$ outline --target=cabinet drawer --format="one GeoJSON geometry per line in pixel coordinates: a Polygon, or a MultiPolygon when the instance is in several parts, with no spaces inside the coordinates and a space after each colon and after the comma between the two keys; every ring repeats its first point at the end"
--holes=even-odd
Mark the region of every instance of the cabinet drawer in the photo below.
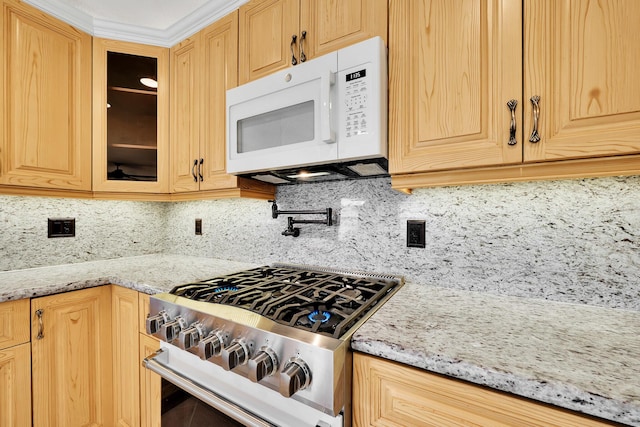
{"type": "Polygon", "coordinates": [[[30,303],[28,298],[22,300],[12,301],[0,303],[0,349],[11,347],[19,344],[28,342],[30,338],[30,303]]]}

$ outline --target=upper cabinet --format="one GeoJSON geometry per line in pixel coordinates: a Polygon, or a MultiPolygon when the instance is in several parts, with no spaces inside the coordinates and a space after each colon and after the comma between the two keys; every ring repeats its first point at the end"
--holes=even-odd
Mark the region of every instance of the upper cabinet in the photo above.
{"type": "Polygon", "coordinates": [[[520,1],[502,0],[488,0],[467,2],[443,0],[439,1],[391,1],[389,49],[390,100],[389,111],[390,170],[391,174],[521,162],[522,158],[522,142],[509,146],[510,130],[510,118],[506,104],[512,98],[521,106],[521,14],[520,1]]]}
{"type": "Polygon", "coordinates": [[[0,65],[0,132],[2,136],[0,143],[0,184],[57,189],[91,190],[91,37],[64,23],[18,0],[4,0],[2,4],[0,65]]]}
{"type": "Polygon", "coordinates": [[[387,0],[253,0],[239,8],[239,80],[240,84],[268,75],[277,70],[285,68],[374,36],[380,36],[386,41],[387,27],[387,0]]]}
{"type": "Polygon", "coordinates": [[[171,193],[180,193],[207,190],[214,190],[214,194],[224,194],[226,190],[234,190],[228,195],[249,195],[252,191],[254,197],[273,198],[274,189],[271,185],[249,180],[226,174],[226,90],[237,86],[237,69],[238,11],[223,18],[172,48],[170,52],[171,72],[171,106],[170,110],[171,136],[171,193]]]}
{"type": "Polygon", "coordinates": [[[637,73],[640,68],[640,39],[637,34],[640,20],[640,3],[636,0],[606,1],[580,1],[526,0],[524,15],[524,101],[527,105],[524,126],[524,161],[534,161],[630,154],[640,152],[640,80],[637,73]],[[541,139],[536,144],[531,137],[534,132],[536,115],[539,115],[537,129],[541,139]],[[539,97],[537,113],[530,101],[533,97],[539,97]]]}
{"type": "Polygon", "coordinates": [[[486,0],[470,2],[442,0],[392,1],[389,10],[390,127],[390,167],[393,188],[404,189],[434,185],[582,176],[592,176],[640,171],[640,157],[631,155],[640,153],[640,84],[633,76],[640,64],[640,41],[634,28],[640,19],[640,4],[633,0],[599,2],[538,0],[486,0]]]}
{"type": "Polygon", "coordinates": [[[168,193],[169,165],[169,50],[166,48],[95,38],[93,51],[93,191],[168,193]]]}

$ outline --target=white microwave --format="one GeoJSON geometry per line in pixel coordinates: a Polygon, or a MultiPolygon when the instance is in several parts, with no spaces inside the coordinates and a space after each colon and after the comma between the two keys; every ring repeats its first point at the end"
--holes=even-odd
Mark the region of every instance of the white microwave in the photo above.
{"type": "Polygon", "coordinates": [[[270,75],[227,91],[227,172],[277,184],[287,183],[298,180],[322,180],[387,175],[387,62],[385,45],[381,37],[375,37],[270,75]]]}

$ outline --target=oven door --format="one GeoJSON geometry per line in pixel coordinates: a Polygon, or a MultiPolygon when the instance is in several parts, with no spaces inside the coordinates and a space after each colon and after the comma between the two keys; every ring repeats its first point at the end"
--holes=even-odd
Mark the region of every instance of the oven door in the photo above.
{"type": "Polygon", "coordinates": [[[287,69],[227,91],[227,160],[226,165],[228,173],[244,173],[332,162],[336,162],[338,155],[332,110],[335,94],[335,74],[337,70],[337,55],[335,52],[287,69]]]}
{"type": "Polygon", "coordinates": [[[205,426],[217,425],[222,427],[233,426],[272,427],[344,427],[343,415],[333,417],[295,400],[286,398],[272,390],[213,364],[203,361],[196,356],[167,343],[161,343],[162,348],[142,361],[144,366],[162,377],[164,383],[162,417],[163,425],[169,426],[200,427],[196,420],[203,419],[205,426]],[[172,388],[167,382],[177,386],[182,392],[172,388]],[[175,424],[176,419],[183,424],[175,424]]]}

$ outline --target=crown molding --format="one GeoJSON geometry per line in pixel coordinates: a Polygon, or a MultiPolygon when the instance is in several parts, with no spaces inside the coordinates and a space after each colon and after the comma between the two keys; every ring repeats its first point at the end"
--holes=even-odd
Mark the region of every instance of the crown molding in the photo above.
{"type": "Polygon", "coordinates": [[[45,12],[50,15],[67,23],[89,34],[93,34],[93,17],[88,14],[65,3],[55,0],[24,0],[24,2],[45,12]]]}
{"type": "Polygon", "coordinates": [[[212,0],[195,10],[179,21],[165,29],[143,27],[95,18],[58,0],[23,0],[27,3],[93,36],[115,40],[125,41],[165,47],[171,47],[203,28],[223,17],[249,0],[212,0]]]}

